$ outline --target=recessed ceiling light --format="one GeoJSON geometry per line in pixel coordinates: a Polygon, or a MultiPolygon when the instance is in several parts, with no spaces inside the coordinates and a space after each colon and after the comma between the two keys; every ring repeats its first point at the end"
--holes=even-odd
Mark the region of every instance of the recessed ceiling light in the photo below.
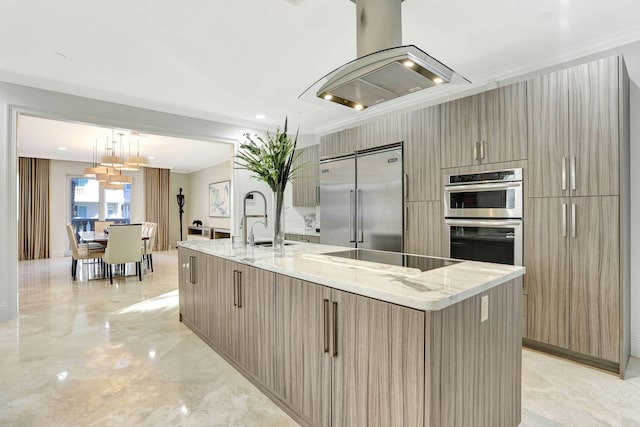
{"type": "Polygon", "coordinates": [[[363,105],[359,104],[355,104],[354,107],[355,110],[360,111],[364,109],[363,105]]]}
{"type": "Polygon", "coordinates": [[[325,96],[324,94],[324,99],[326,100],[330,100],[334,97],[330,94],[326,94],[325,96]]]}
{"type": "Polygon", "coordinates": [[[257,114],[256,117],[256,119],[261,120],[267,119],[265,118],[267,117],[263,114],[257,114]]]}
{"type": "Polygon", "coordinates": [[[153,156],[148,156],[148,159],[153,160],[156,158],[153,156]]]}
{"type": "Polygon", "coordinates": [[[439,77],[437,77],[433,79],[433,81],[436,85],[437,84],[443,83],[443,79],[439,77]]]}
{"type": "Polygon", "coordinates": [[[61,151],[67,151],[67,148],[65,147],[59,147],[57,148],[61,151]]]}
{"type": "Polygon", "coordinates": [[[409,68],[414,66],[416,64],[413,61],[409,60],[405,60],[403,63],[404,66],[409,68]]]}

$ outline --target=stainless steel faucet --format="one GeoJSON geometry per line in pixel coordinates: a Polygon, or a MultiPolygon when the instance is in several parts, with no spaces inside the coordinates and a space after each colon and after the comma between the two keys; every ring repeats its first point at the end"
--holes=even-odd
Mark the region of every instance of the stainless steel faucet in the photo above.
{"type": "Polygon", "coordinates": [[[254,190],[249,192],[244,195],[243,202],[243,217],[242,221],[243,231],[243,243],[247,244],[250,243],[253,245],[254,241],[253,236],[253,231],[251,231],[251,242],[248,242],[247,237],[247,218],[264,218],[263,226],[267,227],[267,205],[266,198],[263,193],[254,190]],[[258,194],[263,198],[264,204],[264,214],[260,215],[247,215],[246,210],[246,204],[249,196],[253,194],[258,194]]]}

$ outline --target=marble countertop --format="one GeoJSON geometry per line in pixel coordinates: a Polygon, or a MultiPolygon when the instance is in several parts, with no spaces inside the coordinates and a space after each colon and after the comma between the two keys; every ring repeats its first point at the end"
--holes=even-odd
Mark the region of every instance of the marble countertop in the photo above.
{"type": "Polygon", "coordinates": [[[329,256],[323,253],[343,251],[349,248],[326,245],[297,242],[286,246],[284,255],[276,255],[272,248],[245,245],[240,243],[231,243],[231,239],[217,239],[208,241],[180,241],[179,246],[259,268],[361,295],[425,311],[437,311],[525,274],[525,267],[470,261],[465,261],[433,270],[422,272],[418,269],[329,256]]]}

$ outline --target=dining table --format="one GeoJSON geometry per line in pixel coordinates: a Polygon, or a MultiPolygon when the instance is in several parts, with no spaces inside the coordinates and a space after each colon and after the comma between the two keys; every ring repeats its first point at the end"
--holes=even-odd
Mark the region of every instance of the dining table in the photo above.
{"type": "MultiPolygon", "coordinates": [[[[80,238],[82,243],[96,243],[100,244],[104,247],[106,247],[108,243],[109,238],[109,234],[104,232],[88,231],[79,232],[80,238]]],[[[143,244],[143,257],[146,258],[147,254],[147,245],[150,237],[146,235],[142,235],[141,240],[143,244]]],[[[146,273],[147,267],[146,263],[142,262],[143,269],[143,273],[146,273]]]]}

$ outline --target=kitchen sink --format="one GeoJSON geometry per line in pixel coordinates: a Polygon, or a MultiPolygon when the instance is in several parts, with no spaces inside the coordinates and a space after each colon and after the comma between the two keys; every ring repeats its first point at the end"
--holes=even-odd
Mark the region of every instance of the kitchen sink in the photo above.
{"type": "MultiPolygon", "coordinates": [[[[258,241],[254,243],[254,246],[267,247],[271,247],[273,246],[273,242],[271,241],[258,241]]],[[[289,245],[293,245],[296,243],[284,241],[284,246],[289,245]]]]}

